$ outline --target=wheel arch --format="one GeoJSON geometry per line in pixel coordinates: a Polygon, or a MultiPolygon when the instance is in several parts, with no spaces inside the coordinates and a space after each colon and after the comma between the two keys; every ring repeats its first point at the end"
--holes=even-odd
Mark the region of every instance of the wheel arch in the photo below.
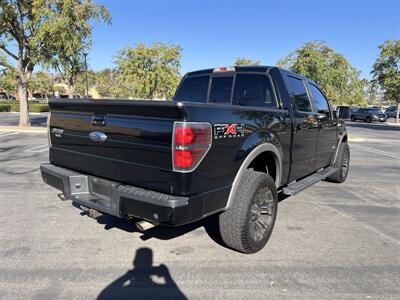
{"type": "Polygon", "coordinates": [[[348,141],[348,138],[347,131],[344,131],[339,137],[339,138],[335,153],[332,160],[332,164],[334,164],[336,161],[339,151],[339,150],[341,143],[344,143],[348,141]]]}
{"type": "MultiPolygon", "coordinates": [[[[281,153],[277,147],[271,143],[267,142],[261,144],[257,146],[249,153],[241,164],[235,176],[228,199],[225,210],[229,208],[233,200],[234,195],[237,191],[239,182],[245,171],[252,167],[259,159],[263,159],[264,157],[273,158],[274,160],[274,178],[275,184],[277,188],[280,186],[282,177],[282,160],[281,153]]],[[[272,163],[270,161],[266,161],[266,165],[268,168],[268,163],[272,163]]]]}

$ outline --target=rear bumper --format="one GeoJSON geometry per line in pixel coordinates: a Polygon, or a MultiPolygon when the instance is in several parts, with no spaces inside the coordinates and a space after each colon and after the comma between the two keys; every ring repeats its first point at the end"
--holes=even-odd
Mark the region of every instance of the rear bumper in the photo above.
{"type": "Polygon", "coordinates": [[[375,121],[385,122],[387,119],[386,117],[372,117],[372,120],[375,121]]]}
{"type": "Polygon", "coordinates": [[[83,206],[95,209],[101,212],[123,218],[134,217],[147,220],[154,223],[169,225],[181,225],[195,221],[215,212],[222,210],[225,206],[226,201],[229,194],[230,187],[188,197],[174,196],[123,184],[107,180],[90,175],[82,174],[75,171],[50,164],[42,164],[40,168],[43,180],[51,186],[63,192],[66,199],[69,199],[83,206]]]}

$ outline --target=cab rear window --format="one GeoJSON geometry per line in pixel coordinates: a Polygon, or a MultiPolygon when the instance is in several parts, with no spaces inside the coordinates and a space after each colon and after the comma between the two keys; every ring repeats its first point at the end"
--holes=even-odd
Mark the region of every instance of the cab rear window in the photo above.
{"type": "Polygon", "coordinates": [[[207,102],[207,95],[210,76],[206,75],[207,76],[198,76],[188,77],[183,81],[178,90],[175,96],[174,100],[178,101],[195,102],[207,102]]]}
{"type": "Polygon", "coordinates": [[[230,103],[233,80],[233,76],[228,76],[230,77],[213,77],[212,80],[209,99],[209,102],[214,103],[230,103]]]}

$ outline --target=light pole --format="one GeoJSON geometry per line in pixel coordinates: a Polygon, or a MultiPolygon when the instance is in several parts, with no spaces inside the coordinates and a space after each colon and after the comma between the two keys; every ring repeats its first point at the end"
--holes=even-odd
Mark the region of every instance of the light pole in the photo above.
{"type": "Polygon", "coordinates": [[[83,53],[85,60],[85,69],[86,85],[86,97],[87,99],[89,95],[88,94],[89,89],[88,78],[88,74],[87,61],[87,57],[88,53],[83,53]]]}

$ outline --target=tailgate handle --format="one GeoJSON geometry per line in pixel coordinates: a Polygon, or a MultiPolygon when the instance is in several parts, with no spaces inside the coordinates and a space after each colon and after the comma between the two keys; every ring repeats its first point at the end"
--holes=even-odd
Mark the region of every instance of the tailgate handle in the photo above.
{"type": "Polygon", "coordinates": [[[91,124],[97,126],[105,126],[106,124],[106,117],[103,115],[94,115],[92,119],[92,120],[91,124]]]}

